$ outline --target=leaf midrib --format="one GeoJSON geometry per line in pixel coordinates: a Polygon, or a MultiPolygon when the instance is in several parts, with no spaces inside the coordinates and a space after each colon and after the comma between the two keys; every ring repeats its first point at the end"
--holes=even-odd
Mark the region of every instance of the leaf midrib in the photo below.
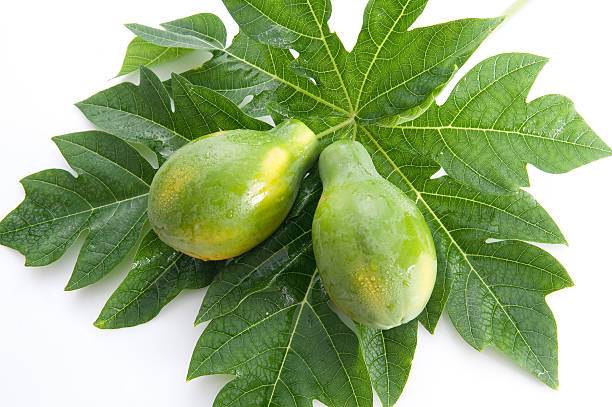
{"type": "MultiPolygon", "coordinates": [[[[83,106],[87,106],[114,111],[120,112],[137,118],[146,121],[155,125],[156,126],[164,129],[178,137],[188,142],[191,140],[172,129],[167,127],[160,123],[153,121],[153,120],[141,115],[124,110],[123,110],[106,105],[95,104],[84,101],[85,102],[80,102],[76,105],[83,106]]],[[[142,140],[138,142],[143,142],[142,140]]]]}
{"type": "Polygon", "coordinates": [[[453,130],[487,132],[496,133],[541,139],[547,142],[568,144],[574,147],[589,149],[609,154],[611,150],[591,146],[584,144],[574,143],[570,141],[552,138],[530,133],[524,133],[520,131],[499,129],[468,127],[455,126],[451,125],[439,126],[407,126],[403,125],[395,126],[381,126],[380,127],[410,130],[430,130],[439,132],[446,129],[453,130]]]}
{"type": "MultiPolygon", "coordinates": [[[[471,257],[492,259],[515,264],[521,266],[532,268],[550,275],[551,278],[558,279],[569,286],[573,286],[573,282],[559,275],[554,273],[547,269],[543,268],[531,263],[527,263],[512,259],[493,255],[486,255],[478,253],[471,253],[467,256],[471,257]]],[[[548,290],[533,289],[533,290],[540,291],[549,292],[548,290]]],[[[529,290],[524,287],[519,287],[522,289],[529,290]]]]}
{"type": "MultiPolygon", "coordinates": [[[[473,43],[477,38],[470,41],[461,48],[456,50],[440,60],[434,64],[426,70],[421,70],[421,72],[414,74],[409,78],[404,80],[380,93],[376,96],[370,100],[363,106],[361,110],[370,104],[393,91],[398,88],[403,86],[413,80],[436,67],[445,62],[449,59],[454,57],[458,53],[473,43]]],[[[462,32],[465,27],[461,27],[462,32]]]]}
{"type": "MultiPolygon", "coordinates": [[[[81,281],[89,277],[93,273],[114,253],[118,250],[119,247],[132,232],[138,224],[143,218],[143,217],[148,216],[148,211],[145,209],[139,217],[123,235],[121,238],[114,246],[94,267],[90,268],[87,272],[83,273],[79,279],[75,281],[71,281],[65,290],[71,290],[82,287],[80,285],[81,281]]],[[[109,223],[116,212],[120,205],[119,203],[116,208],[115,207],[113,213],[105,225],[109,223]]],[[[75,273],[78,271],[75,267],[75,273]]]]}
{"type": "Polygon", "coordinates": [[[0,232],[0,236],[21,231],[30,228],[42,225],[50,222],[54,222],[63,219],[87,213],[96,211],[101,209],[115,205],[118,205],[125,202],[138,199],[149,195],[148,191],[147,193],[136,196],[122,200],[94,207],[92,206],[91,208],[77,212],[72,213],[58,217],[47,220],[46,221],[28,225],[21,228],[0,232]]]}
{"type": "Polygon", "coordinates": [[[284,368],[284,366],[288,354],[291,349],[291,347],[295,333],[299,324],[302,312],[307,301],[313,285],[314,280],[319,271],[315,270],[313,273],[307,289],[303,299],[300,301],[297,316],[295,319],[294,325],[287,344],[285,350],[281,364],[278,371],[277,376],[273,384],[272,391],[269,397],[267,407],[270,407],[273,398],[275,393],[276,387],[279,381],[284,368]]]}
{"type": "Polygon", "coordinates": [[[441,194],[436,192],[422,191],[420,195],[429,195],[444,198],[461,200],[465,201],[470,202],[477,205],[481,205],[497,210],[522,222],[532,227],[536,228],[549,235],[557,239],[554,243],[563,243],[565,239],[535,223],[530,222],[527,220],[506,210],[506,209],[489,204],[485,202],[476,200],[471,198],[464,197],[456,195],[441,194]],[[561,239],[561,242],[557,241],[561,239]]]}
{"type": "Polygon", "coordinates": [[[175,259],[173,260],[171,264],[164,268],[164,271],[160,273],[155,279],[148,284],[132,299],[120,308],[113,307],[116,311],[111,315],[103,320],[98,321],[94,324],[98,327],[102,327],[106,325],[109,321],[115,318],[122,312],[135,302],[147,291],[161,279],[171,268],[175,267],[177,263],[184,255],[183,253],[179,253],[175,259]]]}
{"type": "MultiPolygon", "coordinates": [[[[216,306],[234,290],[242,284],[246,280],[255,273],[271,259],[287,247],[311,232],[311,229],[308,229],[291,241],[285,245],[283,245],[255,267],[248,272],[237,284],[229,283],[233,286],[226,293],[221,296],[213,303],[208,306],[208,310],[201,316],[196,319],[196,324],[209,320],[206,316],[211,309],[216,306]]],[[[240,304],[250,296],[267,288],[275,281],[279,274],[295,261],[300,255],[296,255],[288,264],[284,265],[282,269],[263,287],[256,290],[243,297],[235,306],[219,315],[214,316],[216,317],[220,317],[233,311],[240,306],[240,304]]],[[[305,251],[307,250],[313,245],[311,244],[306,248],[301,250],[305,251]]],[[[242,265],[238,261],[236,261],[236,265],[242,265]]],[[[248,265],[244,264],[245,268],[248,265]]]]}
{"type": "Polygon", "coordinates": [[[377,44],[377,48],[364,75],[363,74],[363,79],[358,92],[357,97],[355,104],[355,111],[359,112],[359,107],[364,86],[370,73],[373,66],[376,61],[381,50],[395,28],[397,24],[404,16],[404,14],[409,5],[410,5],[411,1],[406,1],[403,7],[401,12],[388,31],[383,40],[380,44],[377,44]]]}
{"type": "Polygon", "coordinates": [[[349,95],[348,90],[334,58],[332,54],[323,32],[322,24],[317,18],[313,8],[310,0],[305,0],[308,5],[313,18],[316,22],[321,36],[320,40],[324,45],[329,58],[334,68],[335,73],[338,79],[340,85],[344,93],[345,98],[348,104],[350,113],[354,114],[355,111],[353,107],[351,99],[349,95]]]}

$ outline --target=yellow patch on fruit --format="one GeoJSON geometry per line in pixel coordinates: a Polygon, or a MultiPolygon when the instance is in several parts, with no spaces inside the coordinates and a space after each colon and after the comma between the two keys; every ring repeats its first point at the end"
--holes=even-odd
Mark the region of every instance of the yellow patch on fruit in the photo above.
{"type": "Polygon", "coordinates": [[[196,241],[204,241],[210,244],[218,244],[235,239],[243,232],[241,228],[237,226],[235,227],[225,227],[217,225],[205,224],[207,225],[197,224],[195,227],[194,235],[196,241]]]}
{"type": "Polygon", "coordinates": [[[293,142],[295,146],[304,147],[311,145],[315,140],[316,139],[316,135],[312,132],[301,132],[296,138],[295,136],[294,142],[293,142]]]}
{"type": "MultiPolygon", "coordinates": [[[[436,274],[425,272],[428,270],[436,270],[436,261],[435,257],[427,253],[422,253],[419,257],[412,272],[413,284],[420,287],[433,287],[435,282],[436,274]]],[[[431,291],[421,290],[414,297],[414,302],[426,302],[431,295],[431,291]]]]}
{"type": "Polygon", "coordinates": [[[361,267],[356,274],[356,279],[361,289],[361,293],[365,298],[363,299],[372,304],[376,304],[380,301],[380,297],[384,288],[381,283],[380,278],[377,278],[375,274],[371,268],[367,267],[361,267]]]}
{"type": "Polygon", "coordinates": [[[180,194],[188,183],[196,173],[194,169],[189,167],[182,167],[184,168],[174,169],[172,176],[165,179],[158,193],[157,202],[158,210],[166,211],[172,207],[176,200],[180,198],[180,194]]]}
{"type": "Polygon", "coordinates": [[[263,161],[262,165],[265,183],[270,184],[277,180],[282,175],[286,169],[289,161],[289,153],[284,149],[280,147],[274,147],[268,151],[263,161]]]}

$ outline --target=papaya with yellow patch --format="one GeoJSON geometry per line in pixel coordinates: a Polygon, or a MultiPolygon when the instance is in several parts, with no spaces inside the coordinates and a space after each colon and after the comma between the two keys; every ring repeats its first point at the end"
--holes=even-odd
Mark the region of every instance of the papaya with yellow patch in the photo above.
{"type": "Polygon", "coordinates": [[[295,201],[301,181],[320,153],[320,147],[316,136],[307,126],[296,120],[290,120],[268,131],[235,130],[216,133],[196,139],[177,150],[160,168],[153,179],[149,196],[148,209],[150,223],[160,239],[170,246],[191,256],[206,260],[217,260],[231,258],[246,252],[260,243],[273,233],[286,217],[295,201]]]}
{"type": "Polygon", "coordinates": [[[420,314],[430,298],[436,278],[436,255],[432,235],[416,204],[399,189],[378,174],[367,151],[360,143],[353,141],[339,141],[332,144],[323,151],[319,159],[319,171],[323,184],[323,192],[315,213],[312,230],[314,254],[324,287],[335,304],[354,321],[373,328],[389,329],[412,320],[420,314]]]}

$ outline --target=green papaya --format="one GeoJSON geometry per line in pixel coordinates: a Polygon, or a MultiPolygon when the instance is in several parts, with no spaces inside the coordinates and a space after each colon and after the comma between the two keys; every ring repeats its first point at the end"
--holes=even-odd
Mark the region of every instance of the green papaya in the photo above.
{"type": "Polygon", "coordinates": [[[170,246],[191,256],[206,260],[217,260],[231,258],[246,252],[267,238],[282,222],[288,214],[295,200],[301,181],[320,153],[320,146],[316,136],[305,124],[296,120],[290,120],[268,131],[238,130],[219,132],[196,139],[177,150],[160,168],[153,179],[149,196],[148,209],[150,223],[160,239],[170,246]]]}
{"type": "Polygon", "coordinates": [[[312,232],[315,258],[324,287],[335,304],[354,321],[373,328],[388,329],[412,320],[421,313],[430,297],[435,283],[437,263],[435,249],[431,233],[416,204],[399,189],[378,174],[367,151],[360,143],[353,141],[339,141],[332,144],[321,153],[319,160],[319,171],[323,184],[323,192],[314,217],[312,232]]]}

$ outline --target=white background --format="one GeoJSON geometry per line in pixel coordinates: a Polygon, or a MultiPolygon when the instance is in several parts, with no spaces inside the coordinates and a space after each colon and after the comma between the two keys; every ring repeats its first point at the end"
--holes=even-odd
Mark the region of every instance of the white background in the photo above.
{"type": "MultiPolygon", "coordinates": [[[[114,331],[97,330],[92,324],[105,301],[127,270],[126,264],[98,284],[75,292],[62,292],[77,255],[76,246],[51,267],[25,269],[22,255],[0,246],[0,406],[211,406],[216,393],[229,378],[205,377],[186,383],[185,378],[191,351],[203,327],[192,324],[204,291],[184,292],[153,321],[142,326],[114,331]]],[[[580,403],[603,405],[610,402],[610,302],[612,279],[610,232],[612,228],[611,191],[612,159],[606,159],[563,175],[548,175],[530,167],[531,191],[559,224],[570,246],[547,247],[567,268],[577,286],[548,296],[548,301],[556,316],[559,330],[560,391],[552,391],[491,348],[479,353],[462,341],[445,315],[433,337],[422,328],[411,375],[398,406],[440,405],[507,406],[547,404],[553,406],[568,406],[580,403]]],[[[118,72],[126,46],[133,36],[121,24],[135,21],[151,25],[205,11],[215,12],[227,22],[231,35],[237,31],[219,0],[146,1],[140,0],[66,1],[5,1],[0,3],[1,84],[0,115],[1,137],[0,152],[0,218],[24,199],[18,179],[45,168],[67,168],[50,137],[91,127],[72,104],[118,82],[110,79],[118,72]]],[[[612,145],[610,97],[612,93],[610,43],[612,39],[607,1],[534,0],[490,37],[461,72],[495,53],[515,51],[531,52],[550,57],[529,98],[548,93],[562,93],[572,98],[587,121],[608,144],[612,145]]],[[[498,16],[510,4],[510,0],[432,0],[417,25],[426,25],[463,17],[498,16]]],[[[359,30],[365,0],[335,0],[331,25],[351,49],[359,30]]]]}

